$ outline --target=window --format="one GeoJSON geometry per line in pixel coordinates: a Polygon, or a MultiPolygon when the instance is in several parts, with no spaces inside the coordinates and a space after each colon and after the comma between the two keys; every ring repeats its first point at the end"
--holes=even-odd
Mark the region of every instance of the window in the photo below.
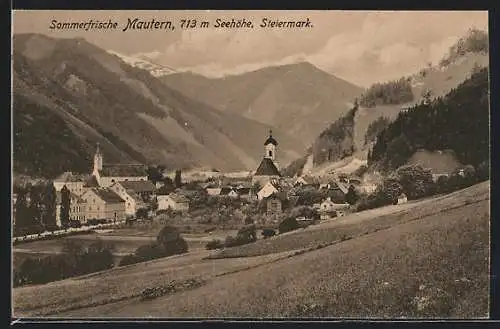
{"type": "Polygon", "coordinates": [[[272,151],[270,150],[269,149],[268,153],[271,158],[272,156],[272,151]]]}

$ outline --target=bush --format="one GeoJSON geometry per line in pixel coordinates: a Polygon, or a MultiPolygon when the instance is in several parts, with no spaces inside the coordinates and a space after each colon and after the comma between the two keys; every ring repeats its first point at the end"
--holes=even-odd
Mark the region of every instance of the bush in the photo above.
{"type": "Polygon", "coordinates": [[[257,239],[256,229],[255,225],[251,225],[243,227],[239,230],[237,234],[237,238],[243,242],[248,243],[255,242],[257,239]]]}
{"type": "Polygon", "coordinates": [[[167,256],[165,249],[161,246],[155,243],[152,243],[147,245],[143,245],[137,248],[134,255],[141,259],[148,260],[159,258],[167,256]]]}
{"type": "Polygon", "coordinates": [[[157,237],[157,241],[158,245],[162,246],[166,252],[166,256],[185,253],[188,251],[188,247],[187,243],[181,236],[178,230],[174,227],[166,225],[160,232],[157,237]]]}
{"type": "Polygon", "coordinates": [[[206,244],[206,250],[209,250],[220,249],[224,247],[224,243],[221,241],[217,239],[214,239],[206,244]]]}
{"type": "Polygon", "coordinates": [[[141,262],[142,260],[134,254],[130,254],[125,256],[120,260],[118,267],[119,266],[124,266],[133,264],[141,262]]]}
{"type": "Polygon", "coordinates": [[[268,238],[276,235],[276,231],[274,229],[270,228],[264,228],[262,231],[262,235],[264,238],[268,238]]]}
{"type": "Polygon", "coordinates": [[[113,246],[105,245],[102,241],[98,240],[86,248],[74,241],[68,242],[63,246],[62,254],[53,255],[35,259],[27,258],[16,271],[14,277],[14,286],[29,284],[40,284],[95,272],[111,268],[114,266],[112,252],[113,246]]]}
{"type": "Polygon", "coordinates": [[[289,217],[285,219],[279,224],[279,225],[278,229],[280,234],[295,230],[300,228],[301,227],[297,221],[294,217],[289,217]]]}

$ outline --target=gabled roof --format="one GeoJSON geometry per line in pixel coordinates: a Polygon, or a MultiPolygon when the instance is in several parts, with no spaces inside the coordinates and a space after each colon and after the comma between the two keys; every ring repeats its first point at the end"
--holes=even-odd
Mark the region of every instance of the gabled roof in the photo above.
{"type": "Polygon", "coordinates": [[[220,193],[220,195],[227,195],[233,191],[234,191],[234,188],[230,187],[229,187],[225,186],[227,187],[222,187],[220,193]]]}
{"type": "Polygon", "coordinates": [[[106,177],[147,177],[146,168],[143,164],[115,164],[113,165],[103,165],[103,168],[99,172],[101,176],[106,177]]]}
{"type": "Polygon", "coordinates": [[[65,172],[53,180],[55,181],[53,182],[83,182],[83,180],[81,176],[80,175],[76,175],[71,172],[65,172]]]}
{"type": "Polygon", "coordinates": [[[332,184],[330,188],[333,189],[337,188],[336,187],[341,190],[344,194],[347,194],[348,192],[348,187],[344,184],[340,182],[336,182],[332,183],[332,184]]]}
{"type": "Polygon", "coordinates": [[[91,188],[95,188],[99,187],[99,184],[96,177],[93,175],[86,180],[84,187],[91,188]]]}
{"type": "Polygon", "coordinates": [[[92,188],[92,190],[96,195],[107,203],[120,203],[125,202],[120,196],[113,191],[109,189],[101,188],[92,188]]]}
{"type": "Polygon", "coordinates": [[[151,181],[146,180],[144,181],[121,181],[117,182],[125,189],[130,190],[136,193],[149,192],[153,192],[155,189],[155,187],[151,181]]]}
{"type": "Polygon", "coordinates": [[[254,175],[257,176],[278,176],[282,177],[279,171],[272,160],[269,158],[263,158],[261,162],[254,175]]]}

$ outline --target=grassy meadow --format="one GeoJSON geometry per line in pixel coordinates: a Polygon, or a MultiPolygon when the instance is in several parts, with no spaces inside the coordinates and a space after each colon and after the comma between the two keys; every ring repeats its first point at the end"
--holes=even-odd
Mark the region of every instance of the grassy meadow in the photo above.
{"type": "Polygon", "coordinates": [[[46,284],[16,288],[13,292],[14,316],[79,317],[262,317],[267,318],[288,317],[397,318],[482,318],[488,316],[489,298],[489,181],[450,194],[397,206],[391,206],[357,213],[244,246],[218,251],[194,250],[189,253],[46,284]],[[144,289],[162,285],[172,280],[201,279],[204,283],[199,287],[144,301],[138,298],[144,289]]]}

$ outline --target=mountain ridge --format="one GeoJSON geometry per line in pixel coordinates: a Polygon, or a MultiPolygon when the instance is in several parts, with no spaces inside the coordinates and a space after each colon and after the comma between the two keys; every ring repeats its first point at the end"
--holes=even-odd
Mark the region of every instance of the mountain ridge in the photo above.
{"type": "MultiPolygon", "coordinates": [[[[118,143],[121,155],[117,161],[128,162],[133,160],[150,163],[163,163],[169,168],[209,166],[225,170],[254,169],[263,153],[263,147],[260,139],[265,140],[269,126],[234,114],[223,113],[167,87],[145,70],[132,67],[113,55],[81,38],[73,39],[57,39],[38,34],[14,35],[14,88],[13,95],[24,95],[17,100],[24,103],[27,97],[31,102],[44,104],[45,108],[50,108],[68,124],[69,114],[86,124],[87,128],[73,126],[73,134],[78,135],[85,147],[87,157],[91,155],[92,143],[118,143]],[[90,127],[98,134],[89,137],[90,127]]],[[[272,127],[281,142],[281,159],[284,163],[301,153],[301,142],[272,127]]],[[[23,104],[14,103],[14,111],[23,108],[23,104]]],[[[23,174],[31,166],[24,163],[23,174]]],[[[46,143],[61,143],[61,140],[51,140],[46,143]]],[[[14,163],[16,159],[18,150],[14,150],[14,163]]],[[[24,132],[29,135],[30,128],[24,132]]]]}

